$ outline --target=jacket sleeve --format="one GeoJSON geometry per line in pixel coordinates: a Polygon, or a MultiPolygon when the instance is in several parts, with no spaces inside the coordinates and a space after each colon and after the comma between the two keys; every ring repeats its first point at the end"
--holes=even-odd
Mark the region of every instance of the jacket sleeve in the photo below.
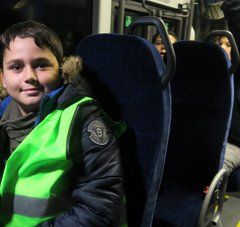
{"type": "Polygon", "coordinates": [[[71,130],[70,143],[71,145],[68,156],[74,163],[74,169],[78,176],[72,192],[72,197],[76,205],[67,210],[62,214],[58,216],[53,220],[44,223],[40,226],[44,227],[49,226],[63,227],[61,226],[85,226],[90,227],[105,226],[116,226],[121,212],[122,192],[122,180],[120,163],[119,150],[116,140],[111,131],[108,127],[103,117],[101,110],[96,106],[85,106],[82,111],[78,111],[78,113],[75,117],[73,126],[71,130]],[[81,152],[78,148],[74,154],[74,147],[79,147],[79,141],[81,145],[81,152]]]}

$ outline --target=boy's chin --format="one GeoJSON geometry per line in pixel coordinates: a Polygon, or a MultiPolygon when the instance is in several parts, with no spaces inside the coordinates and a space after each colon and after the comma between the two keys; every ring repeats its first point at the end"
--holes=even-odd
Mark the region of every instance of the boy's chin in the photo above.
{"type": "Polygon", "coordinates": [[[40,105],[41,101],[41,99],[32,98],[30,99],[21,101],[23,102],[18,102],[18,106],[19,105],[21,110],[23,110],[23,112],[27,113],[32,112],[36,112],[38,109],[40,105]]]}

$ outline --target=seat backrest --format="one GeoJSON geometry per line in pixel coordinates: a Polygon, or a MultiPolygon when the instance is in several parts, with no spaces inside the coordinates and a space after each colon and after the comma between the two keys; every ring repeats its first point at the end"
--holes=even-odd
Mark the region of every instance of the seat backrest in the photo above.
{"type": "Polygon", "coordinates": [[[77,54],[83,58],[84,66],[84,70],[83,74],[89,82],[96,97],[107,113],[115,120],[124,120],[128,125],[127,132],[119,139],[123,165],[124,179],[127,206],[128,222],[129,226],[141,226],[141,220],[147,217],[148,221],[144,223],[151,227],[151,220],[155,206],[157,194],[161,180],[169,132],[171,114],[169,84],[165,89],[161,89],[160,78],[164,69],[164,65],[160,56],[155,47],[148,41],[139,37],[113,34],[100,34],[87,37],[80,43],[77,49],[77,54]]]}
{"type": "Polygon", "coordinates": [[[190,188],[201,192],[205,186],[209,185],[214,176],[222,165],[230,125],[233,102],[233,80],[232,76],[228,76],[229,63],[223,50],[218,46],[214,44],[197,41],[182,41],[174,44],[174,48],[177,61],[175,74],[171,82],[172,104],[172,121],[169,140],[169,144],[166,162],[166,167],[164,176],[165,182],[174,182],[181,187],[190,188]]]}

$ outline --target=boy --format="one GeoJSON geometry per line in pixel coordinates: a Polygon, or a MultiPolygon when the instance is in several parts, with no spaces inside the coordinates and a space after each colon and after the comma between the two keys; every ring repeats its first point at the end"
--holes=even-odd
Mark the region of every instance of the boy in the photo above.
{"type": "MultiPolygon", "coordinates": [[[[160,34],[157,33],[153,36],[152,41],[152,42],[155,46],[160,54],[161,54],[162,58],[165,56],[166,52],[166,50],[161,38],[160,34]]],[[[168,34],[169,32],[168,36],[171,43],[173,44],[178,41],[177,38],[177,37],[174,32],[169,31],[168,34]]]]}
{"type": "Polygon", "coordinates": [[[100,226],[117,226],[118,216],[120,212],[122,178],[120,168],[119,151],[116,140],[104,120],[102,111],[89,96],[79,75],[69,75],[79,73],[82,61],[78,58],[72,58],[70,68],[68,62],[63,63],[63,52],[61,42],[57,36],[51,29],[40,23],[32,21],[27,21],[13,25],[2,34],[0,42],[1,46],[0,59],[1,76],[3,84],[11,98],[9,103],[3,114],[0,124],[0,177],[1,181],[0,192],[1,199],[0,226],[100,226]],[[65,83],[62,75],[76,77],[72,83],[65,83]],[[71,68],[70,72],[63,71],[71,68]]]}

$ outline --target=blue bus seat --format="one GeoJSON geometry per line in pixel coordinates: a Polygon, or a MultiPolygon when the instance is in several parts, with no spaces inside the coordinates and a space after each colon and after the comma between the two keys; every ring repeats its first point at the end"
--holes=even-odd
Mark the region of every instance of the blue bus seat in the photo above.
{"type": "Polygon", "coordinates": [[[95,96],[104,109],[114,120],[127,122],[128,128],[124,135],[119,138],[120,149],[123,166],[124,182],[127,208],[128,226],[152,226],[152,222],[157,196],[161,181],[165,158],[170,127],[171,111],[171,100],[169,83],[163,90],[160,83],[160,78],[165,68],[161,58],[155,47],[151,43],[144,39],[136,36],[111,34],[99,34],[86,37],[78,46],[77,50],[77,54],[83,58],[84,66],[83,76],[87,79],[90,84],[95,96]]]}
{"type": "Polygon", "coordinates": [[[174,44],[174,48],[176,56],[176,71],[171,83],[172,105],[172,119],[166,161],[163,180],[159,194],[156,208],[155,221],[155,226],[164,226],[191,227],[196,226],[201,208],[203,203],[205,187],[209,185],[222,166],[230,125],[233,102],[233,77],[228,74],[229,63],[223,50],[215,44],[198,41],[181,41],[174,44]]]}

